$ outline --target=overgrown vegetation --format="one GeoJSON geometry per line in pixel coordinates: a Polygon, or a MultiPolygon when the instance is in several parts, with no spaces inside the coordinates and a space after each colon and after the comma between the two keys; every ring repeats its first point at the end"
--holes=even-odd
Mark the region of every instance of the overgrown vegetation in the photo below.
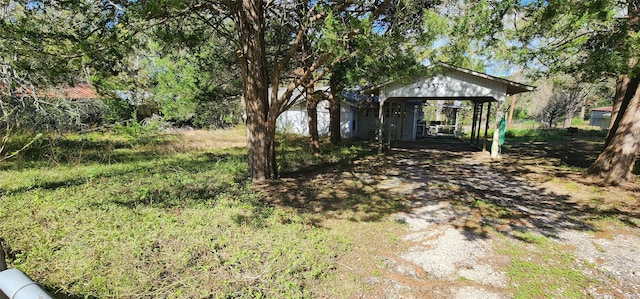
{"type": "MultiPolygon", "coordinates": [[[[211,132],[187,130],[173,136],[133,127],[115,134],[94,133],[81,135],[45,136],[27,150],[0,164],[0,218],[0,239],[7,240],[9,266],[22,269],[59,297],[176,297],[251,298],[255,297],[306,298],[320,297],[347,298],[380,294],[383,284],[367,284],[363,280],[387,278],[388,266],[381,266],[381,260],[405,251],[414,243],[402,241],[406,226],[387,216],[407,209],[413,197],[375,187],[378,181],[388,179],[401,156],[377,156],[369,143],[322,144],[322,155],[310,155],[306,148],[306,138],[290,135],[279,136],[282,179],[264,184],[252,185],[247,174],[244,128],[211,132]]],[[[457,210],[471,213],[459,223],[476,236],[494,239],[497,253],[509,259],[502,267],[510,281],[507,291],[518,297],[582,297],[582,289],[595,283],[582,272],[594,266],[579,261],[566,249],[547,237],[511,224],[526,220],[527,214],[510,206],[476,197],[470,199],[461,187],[453,184],[430,182],[429,189],[466,196],[445,196],[442,200],[453,200],[457,210]]],[[[593,187],[587,190],[557,177],[548,183],[563,186],[569,193],[586,192],[589,201],[578,208],[594,212],[588,222],[602,236],[638,225],[634,214],[624,212],[636,205],[635,199],[619,195],[602,197],[603,190],[593,187]]],[[[444,152],[434,160],[434,174],[447,171],[443,164],[453,167],[458,159],[444,152]]],[[[540,160],[530,156],[531,161],[518,156],[518,163],[505,161],[505,165],[531,162],[541,171],[540,160]]],[[[21,145],[22,140],[9,142],[10,148],[21,145]]]]}
{"type": "MultiPolygon", "coordinates": [[[[1,238],[6,240],[9,250],[9,264],[24,271],[43,284],[58,296],[120,297],[200,297],[233,298],[274,297],[299,298],[332,293],[320,288],[331,280],[337,259],[350,250],[352,244],[344,234],[315,225],[319,218],[292,208],[270,204],[261,199],[262,191],[252,189],[247,173],[246,149],[242,147],[212,149],[212,144],[198,145],[195,138],[139,132],[135,134],[101,134],[71,135],[61,139],[46,138],[12,160],[1,163],[0,200],[2,207],[0,217],[8,220],[0,223],[1,238]]],[[[360,145],[342,148],[325,146],[326,160],[296,150],[305,143],[305,139],[289,137],[287,160],[294,170],[301,166],[344,163],[368,151],[360,145]]],[[[242,127],[225,133],[223,139],[243,141],[242,127]]],[[[344,203],[367,203],[364,199],[344,203]]]]}

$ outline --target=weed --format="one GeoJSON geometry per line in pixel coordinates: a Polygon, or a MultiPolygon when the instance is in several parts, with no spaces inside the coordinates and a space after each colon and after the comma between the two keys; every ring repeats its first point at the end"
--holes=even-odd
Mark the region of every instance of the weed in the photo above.
{"type": "Polygon", "coordinates": [[[560,245],[544,237],[525,232],[518,232],[516,238],[524,241],[527,243],[515,242],[505,240],[506,245],[497,249],[499,253],[511,256],[511,263],[507,271],[507,276],[511,279],[511,284],[514,289],[514,298],[552,298],[556,297],[569,298],[582,298],[584,289],[595,282],[578,269],[575,269],[576,261],[574,256],[563,251],[560,245]],[[530,247],[532,243],[537,250],[532,251],[530,247]]]}
{"type": "Polygon", "coordinates": [[[605,203],[606,199],[602,197],[594,197],[589,200],[590,202],[597,205],[601,205],[605,203]]]}
{"type": "Polygon", "coordinates": [[[605,251],[605,249],[599,244],[595,242],[592,242],[593,246],[597,249],[596,250],[602,253],[606,252],[605,251]]]}
{"type": "Polygon", "coordinates": [[[568,181],[564,183],[568,191],[576,192],[580,190],[582,187],[578,184],[572,181],[568,181]]]}
{"type": "Polygon", "coordinates": [[[531,232],[514,231],[513,235],[514,237],[525,242],[530,243],[536,244],[541,246],[547,244],[549,240],[544,236],[542,235],[535,234],[531,232]]]}
{"type": "MultiPolygon", "coordinates": [[[[127,143],[129,136],[91,134],[80,137],[69,136],[51,143],[42,143],[21,153],[22,162],[8,161],[2,165],[0,185],[0,217],[10,220],[0,222],[0,237],[6,240],[13,253],[8,257],[9,266],[20,268],[61,296],[104,297],[283,297],[313,297],[333,270],[336,258],[351,249],[348,239],[321,228],[309,225],[307,217],[290,209],[272,206],[262,202],[247,180],[246,148],[202,149],[202,145],[186,144],[181,137],[157,135],[152,142],[127,143]],[[36,158],[55,152],[55,163],[44,163],[36,158]],[[70,156],[79,150],[83,153],[70,156]]],[[[359,154],[357,147],[332,156],[340,158],[359,154]]]]}

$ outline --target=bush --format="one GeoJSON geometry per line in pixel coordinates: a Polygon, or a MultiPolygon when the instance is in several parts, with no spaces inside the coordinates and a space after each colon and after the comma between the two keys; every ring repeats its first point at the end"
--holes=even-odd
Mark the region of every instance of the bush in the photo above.
{"type": "Polygon", "coordinates": [[[199,128],[205,128],[216,129],[229,128],[237,125],[242,122],[242,108],[239,100],[233,99],[235,100],[224,100],[202,101],[197,104],[198,108],[193,120],[193,125],[199,128]]]}
{"type": "Polygon", "coordinates": [[[144,119],[141,123],[134,120],[130,120],[122,123],[116,123],[114,130],[119,135],[131,138],[135,142],[141,144],[148,144],[154,142],[159,133],[171,127],[170,123],[166,122],[163,118],[155,114],[154,116],[144,119]]]}
{"type": "Polygon", "coordinates": [[[506,131],[505,136],[505,137],[510,138],[515,138],[528,137],[537,136],[538,134],[538,130],[536,129],[510,129],[506,131]]]}
{"type": "Polygon", "coordinates": [[[104,102],[107,108],[106,122],[110,123],[114,123],[124,121],[129,119],[135,110],[134,106],[129,104],[126,100],[118,98],[108,98],[104,100],[104,102]]]}
{"type": "Polygon", "coordinates": [[[80,100],[58,99],[48,99],[44,100],[27,97],[4,97],[0,100],[5,106],[14,108],[10,114],[5,116],[3,120],[11,127],[19,130],[36,131],[56,132],[60,133],[80,130],[87,127],[99,125],[103,123],[108,112],[108,108],[102,101],[88,99],[80,100]]]}

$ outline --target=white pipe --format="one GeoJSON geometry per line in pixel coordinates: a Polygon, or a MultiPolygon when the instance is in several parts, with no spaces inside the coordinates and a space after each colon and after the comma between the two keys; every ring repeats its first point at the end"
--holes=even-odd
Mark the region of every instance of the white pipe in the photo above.
{"type": "Polygon", "coordinates": [[[11,299],[52,299],[52,297],[35,282],[31,280],[28,276],[18,269],[8,269],[0,272],[0,290],[6,294],[11,299]]]}

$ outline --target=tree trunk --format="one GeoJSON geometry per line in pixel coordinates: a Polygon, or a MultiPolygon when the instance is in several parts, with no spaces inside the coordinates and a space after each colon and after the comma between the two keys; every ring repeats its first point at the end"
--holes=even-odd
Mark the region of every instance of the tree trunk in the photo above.
{"type": "Polygon", "coordinates": [[[309,149],[312,154],[320,154],[320,148],[318,128],[317,117],[317,110],[318,100],[317,95],[314,94],[315,90],[313,83],[306,86],[306,99],[307,119],[309,134],[309,149]]]}
{"type": "Polygon", "coordinates": [[[573,109],[569,109],[566,113],[564,124],[564,128],[568,128],[572,126],[572,120],[574,116],[575,112],[575,110],[573,109]]]}
{"type": "Polygon", "coordinates": [[[242,68],[243,84],[243,90],[245,99],[246,127],[249,174],[254,181],[264,181],[274,175],[275,153],[275,147],[274,143],[275,133],[271,137],[268,128],[268,86],[269,78],[264,36],[265,26],[263,1],[244,0],[236,10],[238,31],[240,36],[241,50],[238,54],[242,68]]]}
{"type": "Polygon", "coordinates": [[[625,99],[630,82],[629,76],[625,75],[619,75],[616,84],[616,91],[614,97],[614,101],[612,109],[609,127],[606,140],[605,146],[606,148],[609,144],[615,132],[613,128],[619,112],[622,106],[625,99]]]}
{"type": "MultiPolygon", "coordinates": [[[[510,104],[509,113],[506,126],[507,129],[511,128],[512,124],[516,101],[517,96],[514,94],[512,95],[511,96],[511,100],[510,104]]],[[[518,82],[520,79],[520,69],[518,69],[516,73],[515,81],[518,82]]]]}
{"type": "Polygon", "coordinates": [[[276,130],[276,121],[279,114],[271,114],[268,116],[267,127],[267,153],[266,155],[268,159],[267,164],[267,169],[270,170],[269,178],[278,178],[279,175],[277,162],[276,159],[276,149],[277,143],[275,142],[276,130]]]}
{"type": "Polygon", "coordinates": [[[493,133],[491,146],[490,153],[492,158],[497,158],[500,153],[500,146],[501,148],[500,141],[500,124],[504,117],[504,102],[498,102],[496,109],[496,127],[493,133]]]}
{"type": "MultiPolygon", "coordinates": [[[[617,93],[624,91],[624,96],[619,105],[619,109],[616,114],[617,115],[611,126],[606,143],[605,148],[596,160],[586,172],[584,176],[600,179],[606,184],[611,185],[617,185],[626,181],[632,177],[631,172],[634,165],[640,144],[640,89],[637,88],[640,83],[640,78],[625,79],[619,78],[617,85],[617,93]]],[[[616,101],[618,98],[618,94],[616,94],[616,101]]]]}
{"type": "MultiPolygon", "coordinates": [[[[624,74],[618,77],[616,84],[616,92],[609,130],[604,149],[597,159],[585,173],[585,176],[600,179],[606,184],[615,185],[625,182],[632,177],[631,171],[634,165],[640,144],[640,91],[639,87],[640,81],[637,74],[631,76],[624,74]]],[[[640,22],[640,1],[636,0],[628,2],[628,15],[627,22],[630,29],[627,33],[630,39],[635,35],[637,26],[640,22]]],[[[638,62],[638,57],[630,57],[627,62],[629,70],[633,70],[638,62]]]]}
{"type": "Polygon", "coordinates": [[[334,75],[336,73],[332,72],[329,82],[330,86],[330,92],[328,96],[329,106],[329,115],[330,119],[329,124],[329,136],[331,144],[336,144],[341,141],[340,118],[340,103],[339,99],[340,85],[334,75]]]}
{"type": "Polygon", "coordinates": [[[510,96],[511,98],[511,99],[508,118],[507,123],[507,128],[511,128],[513,120],[513,116],[515,108],[516,98],[517,97],[515,94],[510,96]]]}

